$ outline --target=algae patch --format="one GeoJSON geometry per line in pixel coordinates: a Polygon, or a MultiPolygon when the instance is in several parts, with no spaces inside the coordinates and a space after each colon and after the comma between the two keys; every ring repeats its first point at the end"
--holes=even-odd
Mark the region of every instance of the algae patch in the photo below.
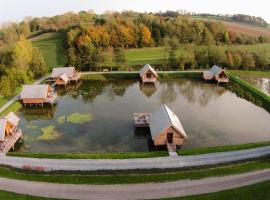
{"type": "Polygon", "coordinates": [[[93,114],[89,113],[79,114],[81,113],[73,113],[67,116],[67,122],[78,124],[82,124],[86,122],[88,122],[92,120],[93,120],[94,117],[93,114]]]}
{"type": "Polygon", "coordinates": [[[61,116],[57,118],[57,122],[60,124],[64,124],[66,119],[66,117],[65,116],[61,116]]]}
{"type": "Polygon", "coordinates": [[[50,125],[46,127],[39,129],[41,130],[43,134],[41,136],[37,137],[37,140],[48,141],[54,140],[59,138],[61,135],[61,133],[56,130],[55,127],[56,126],[50,125]]]}

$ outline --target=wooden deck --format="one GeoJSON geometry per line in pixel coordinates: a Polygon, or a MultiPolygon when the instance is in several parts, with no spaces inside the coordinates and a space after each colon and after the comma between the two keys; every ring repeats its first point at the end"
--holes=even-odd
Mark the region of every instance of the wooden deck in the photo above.
{"type": "Polygon", "coordinates": [[[149,127],[149,121],[151,114],[152,113],[134,113],[134,123],[135,127],[149,127]]]}
{"type": "Polygon", "coordinates": [[[6,136],[4,141],[2,142],[0,142],[0,153],[5,154],[10,151],[10,149],[14,147],[15,143],[22,137],[22,133],[21,129],[17,129],[17,131],[11,135],[6,136]]]}
{"type": "Polygon", "coordinates": [[[77,75],[70,78],[69,77],[69,81],[76,81],[76,82],[80,79],[81,75],[79,74],[77,74],[77,75]]]}

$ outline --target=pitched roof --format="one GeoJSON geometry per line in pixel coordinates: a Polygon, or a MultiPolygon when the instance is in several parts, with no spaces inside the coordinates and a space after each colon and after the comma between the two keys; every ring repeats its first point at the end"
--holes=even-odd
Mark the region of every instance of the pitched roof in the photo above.
{"type": "Polygon", "coordinates": [[[17,115],[14,114],[14,112],[9,112],[7,116],[5,118],[8,122],[12,124],[12,125],[17,127],[20,120],[17,116],[17,115]]]}
{"type": "Polygon", "coordinates": [[[69,78],[74,76],[75,68],[73,67],[60,67],[58,68],[53,68],[52,72],[52,76],[50,77],[55,78],[60,77],[61,75],[65,73],[69,78]]]}
{"type": "Polygon", "coordinates": [[[49,85],[47,84],[42,84],[38,85],[24,85],[22,89],[22,91],[20,95],[20,99],[29,99],[38,98],[38,99],[42,98],[46,98],[47,96],[48,91],[49,87],[49,85]]]}
{"type": "Polygon", "coordinates": [[[66,84],[69,80],[69,79],[66,73],[62,74],[59,78],[61,78],[66,84]]]}
{"type": "Polygon", "coordinates": [[[150,117],[149,123],[150,127],[151,134],[153,139],[154,139],[163,132],[163,131],[171,126],[173,126],[185,139],[187,136],[180,122],[178,117],[165,105],[163,105],[159,110],[153,113],[150,117]]]}
{"type": "Polygon", "coordinates": [[[154,67],[153,69],[149,64],[146,64],[140,71],[140,77],[141,77],[149,70],[157,77],[158,76],[155,70],[154,71],[154,67]]]}
{"type": "Polygon", "coordinates": [[[6,119],[2,118],[0,118],[0,141],[3,141],[5,138],[5,131],[6,123],[6,119]]]}
{"type": "Polygon", "coordinates": [[[213,74],[213,76],[217,76],[219,74],[224,70],[222,69],[218,66],[217,65],[213,65],[210,69],[209,72],[210,70],[213,74]]]}

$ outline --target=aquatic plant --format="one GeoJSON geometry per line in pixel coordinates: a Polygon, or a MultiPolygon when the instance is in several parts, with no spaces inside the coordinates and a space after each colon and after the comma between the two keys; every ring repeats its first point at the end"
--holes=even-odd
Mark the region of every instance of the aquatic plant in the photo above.
{"type": "Polygon", "coordinates": [[[29,126],[28,124],[26,128],[29,129],[37,129],[38,127],[39,126],[29,124],[29,126]]]}
{"type": "Polygon", "coordinates": [[[41,136],[37,137],[37,140],[49,141],[54,140],[60,137],[61,133],[56,130],[55,127],[56,126],[50,125],[49,126],[41,128],[40,130],[41,130],[43,134],[41,136]]]}
{"type": "Polygon", "coordinates": [[[80,124],[84,124],[82,123],[88,122],[92,120],[93,120],[94,117],[93,114],[89,113],[81,113],[83,114],[77,113],[73,113],[67,116],[67,121],[71,123],[80,124]]]}
{"type": "Polygon", "coordinates": [[[65,115],[61,116],[57,118],[57,122],[60,124],[64,124],[65,122],[66,117],[64,116],[65,115]]]}

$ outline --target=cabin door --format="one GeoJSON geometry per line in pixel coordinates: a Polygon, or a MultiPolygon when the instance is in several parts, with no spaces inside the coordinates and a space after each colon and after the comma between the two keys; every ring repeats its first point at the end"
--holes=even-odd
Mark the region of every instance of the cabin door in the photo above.
{"type": "Polygon", "coordinates": [[[152,73],[148,71],[146,74],[147,79],[150,79],[152,77],[152,73]]]}
{"type": "Polygon", "coordinates": [[[170,144],[174,143],[173,142],[173,132],[169,132],[168,134],[167,132],[167,142],[170,144]]]}

